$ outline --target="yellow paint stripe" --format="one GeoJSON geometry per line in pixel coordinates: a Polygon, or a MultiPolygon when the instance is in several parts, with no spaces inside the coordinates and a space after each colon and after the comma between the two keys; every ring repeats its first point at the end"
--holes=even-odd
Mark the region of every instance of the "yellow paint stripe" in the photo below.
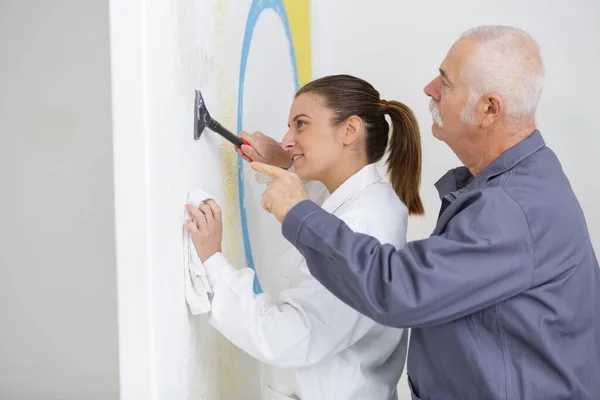
{"type": "Polygon", "coordinates": [[[312,80],[311,36],[310,0],[283,0],[289,22],[292,39],[295,51],[298,75],[300,87],[312,80]]]}

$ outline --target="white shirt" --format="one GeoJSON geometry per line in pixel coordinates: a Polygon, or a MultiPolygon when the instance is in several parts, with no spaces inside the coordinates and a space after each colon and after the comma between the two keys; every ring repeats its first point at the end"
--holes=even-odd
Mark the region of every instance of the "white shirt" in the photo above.
{"type": "MultiPolygon", "coordinates": [[[[397,399],[396,387],[404,367],[407,348],[407,331],[381,325],[354,310],[327,291],[309,272],[303,256],[293,247],[282,257],[276,270],[278,275],[279,298],[274,300],[266,293],[256,295],[253,291],[254,270],[248,268],[236,269],[218,252],[204,263],[213,292],[210,323],[234,344],[252,356],[271,366],[267,374],[263,376],[263,399],[340,400],[355,400],[359,399],[380,400],[397,399]]],[[[383,243],[389,243],[399,248],[405,245],[408,211],[388,183],[383,182],[374,164],[369,164],[344,182],[322,205],[325,210],[339,217],[353,230],[373,236],[383,243]]]]}

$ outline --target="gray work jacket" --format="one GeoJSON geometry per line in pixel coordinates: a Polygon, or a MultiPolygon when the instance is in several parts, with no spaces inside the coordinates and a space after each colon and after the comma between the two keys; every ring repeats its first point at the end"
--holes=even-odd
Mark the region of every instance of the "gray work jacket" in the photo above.
{"type": "Polygon", "coordinates": [[[407,368],[413,399],[455,400],[516,399],[536,400],[569,399],[600,399],[600,273],[582,211],[556,156],[545,144],[539,130],[506,151],[475,178],[463,167],[451,170],[436,183],[442,203],[436,227],[429,238],[408,243],[402,250],[381,243],[369,236],[353,232],[341,221],[308,200],[294,206],[283,221],[283,234],[305,257],[311,273],[335,295],[352,307],[382,324],[399,327],[412,327],[407,368]]]}

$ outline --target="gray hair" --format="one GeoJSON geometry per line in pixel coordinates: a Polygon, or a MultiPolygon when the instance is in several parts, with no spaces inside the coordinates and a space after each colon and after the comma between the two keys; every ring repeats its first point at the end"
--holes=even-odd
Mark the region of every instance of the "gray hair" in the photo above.
{"type": "Polygon", "coordinates": [[[504,102],[505,108],[505,114],[509,122],[516,123],[534,118],[543,88],[544,70],[539,47],[533,38],[521,29],[507,26],[480,26],[462,33],[460,39],[475,40],[475,47],[469,59],[462,68],[460,72],[460,78],[470,89],[469,98],[461,113],[461,120],[465,123],[474,123],[474,107],[481,97],[492,92],[500,96],[504,102]]]}

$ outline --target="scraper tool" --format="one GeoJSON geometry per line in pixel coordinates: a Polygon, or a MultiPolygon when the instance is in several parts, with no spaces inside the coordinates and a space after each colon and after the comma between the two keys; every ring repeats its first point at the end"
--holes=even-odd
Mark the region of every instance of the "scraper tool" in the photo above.
{"type": "MultiPolygon", "coordinates": [[[[243,144],[250,145],[248,141],[234,134],[211,117],[207,109],[200,91],[196,89],[195,94],[195,103],[194,108],[195,112],[194,123],[194,139],[198,140],[207,127],[235,145],[239,149],[243,144]]],[[[273,179],[267,175],[260,173],[256,173],[255,177],[258,183],[268,183],[273,179]]]]}
{"type": "Polygon", "coordinates": [[[194,139],[198,140],[201,136],[205,128],[208,128],[221,136],[239,148],[244,144],[250,145],[247,141],[234,134],[211,117],[207,109],[200,91],[196,89],[195,94],[195,101],[194,108],[195,112],[194,123],[194,139]]]}

